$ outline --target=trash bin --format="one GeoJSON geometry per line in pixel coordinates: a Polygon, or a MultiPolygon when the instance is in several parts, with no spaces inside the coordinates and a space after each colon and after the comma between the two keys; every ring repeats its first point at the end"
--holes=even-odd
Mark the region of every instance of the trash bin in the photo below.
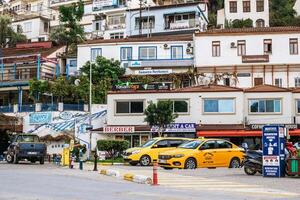
{"type": "Polygon", "coordinates": [[[288,175],[293,176],[297,175],[300,176],[300,158],[291,158],[287,160],[287,165],[288,169],[287,171],[288,175]]]}

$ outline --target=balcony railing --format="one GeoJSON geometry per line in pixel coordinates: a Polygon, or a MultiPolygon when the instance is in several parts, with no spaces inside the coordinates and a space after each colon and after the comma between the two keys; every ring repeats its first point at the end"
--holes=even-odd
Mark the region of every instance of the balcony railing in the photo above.
{"type": "Polygon", "coordinates": [[[41,107],[41,111],[58,111],[58,105],[56,104],[42,104],[41,107]]]}
{"type": "Polygon", "coordinates": [[[173,22],[166,24],[166,25],[165,29],[174,30],[179,29],[183,29],[192,28],[196,27],[196,20],[194,19],[191,19],[187,20],[183,20],[175,22],[173,22]]]}
{"type": "Polygon", "coordinates": [[[70,111],[84,111],[84,104],[63,104],[63,110],[70,111]]]}
{"type": "Polygon", "coordinates": [[[8,113],[13,112],[13,106],[0,106],[0,113],[8,113]]]}
{"type": "Polygon", "coordinates": [[[151,60],[147,60],[129,61],[128,63],[128,67],[184,67],[193,66],[193,59],[191,58],[187,58],[185,59],[167,59],[151,60]]]}
{"type": "Polygon", "coordinates": [[[19,108],[19,112],[35,112],[35,104],[30,104],[26,105],[20,105],[19,108]]]}

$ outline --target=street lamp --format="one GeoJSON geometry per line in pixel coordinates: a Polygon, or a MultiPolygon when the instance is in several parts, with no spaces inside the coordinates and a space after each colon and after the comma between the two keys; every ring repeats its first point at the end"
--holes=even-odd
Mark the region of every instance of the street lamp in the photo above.
{"type": "MultiPolygon", "coordinates": [[[[92,60],[90,60],[89,65],[90,72],[89,79],[89,110],[88,108],[89,112],[89,126],[92,127],[92,109],[91,111],[92,107],[92,60]]],[[[91,150],[92,136],[91,131],[90,129],[89,144],[89,160],[91,157],[91,150]]],[[[77,34],[77,38],[78,37],[86,44],[88,44],[82,37],[81,35],[77,34]]]]}

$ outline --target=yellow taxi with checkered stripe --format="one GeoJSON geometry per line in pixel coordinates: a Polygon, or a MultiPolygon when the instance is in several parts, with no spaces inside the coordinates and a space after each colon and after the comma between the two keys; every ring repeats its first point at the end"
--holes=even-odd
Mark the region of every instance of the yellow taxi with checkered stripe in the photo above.
{"type": "Polygon", "coordinates": [[[244,159],[245,152],[243,149],[228,141],[221,139],[197,139],[184,143],[177,148],[173,150],[162,152],[158,157],[158,165],[166,169],[178,168],[183,169],[208,168],[223,167],[238,168],[244,159]]]}

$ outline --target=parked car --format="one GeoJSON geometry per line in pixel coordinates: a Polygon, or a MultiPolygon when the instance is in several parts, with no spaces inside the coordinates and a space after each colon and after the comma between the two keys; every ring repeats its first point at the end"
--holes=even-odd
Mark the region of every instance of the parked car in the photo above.
{"type": "Polygon", "coordinates": [[[169,138],[157,137],[159,138],[154,138],[149,140],[143,145],[141,147],[131,148],[126,150],[124,155],[123,157],[125,162],[130,162],[128,163],[134,166],[140,163],[141,166],[146,166],[150,165],[153,161],[154,159],[158,160],[158,154],[175,148],[183,143],[187,142],[188,141],[192,139],[184,138],[169,138]]]}
{"type": "Polygon", "coordinates": [[[196,139],[189,142],[183,144],[179,146],[175,149],[170,151],[166,151],[160,154],[158,164],[162,167],[166,169],[178,168],[185,169],[205,168],[224,167],[236,168],[239,167],[243,160],[245,155],[245,150],[239,147],[228,141],[221,139],[196,139]]]}
{"type": "Polygon", "coordinates": [[[40,141],[39,137],[37,135],[29,134],[22,134],[15,136],[15,137],[12,143],[10,144],[6,153],[6,161],[9,163],[13,163],[17,164],[20,160],[25,159],[26,159],[34,163],[39,160],[40,164],[44,164],[44,158],[46,154],[46,144],[41,142],[40,141]]]}

